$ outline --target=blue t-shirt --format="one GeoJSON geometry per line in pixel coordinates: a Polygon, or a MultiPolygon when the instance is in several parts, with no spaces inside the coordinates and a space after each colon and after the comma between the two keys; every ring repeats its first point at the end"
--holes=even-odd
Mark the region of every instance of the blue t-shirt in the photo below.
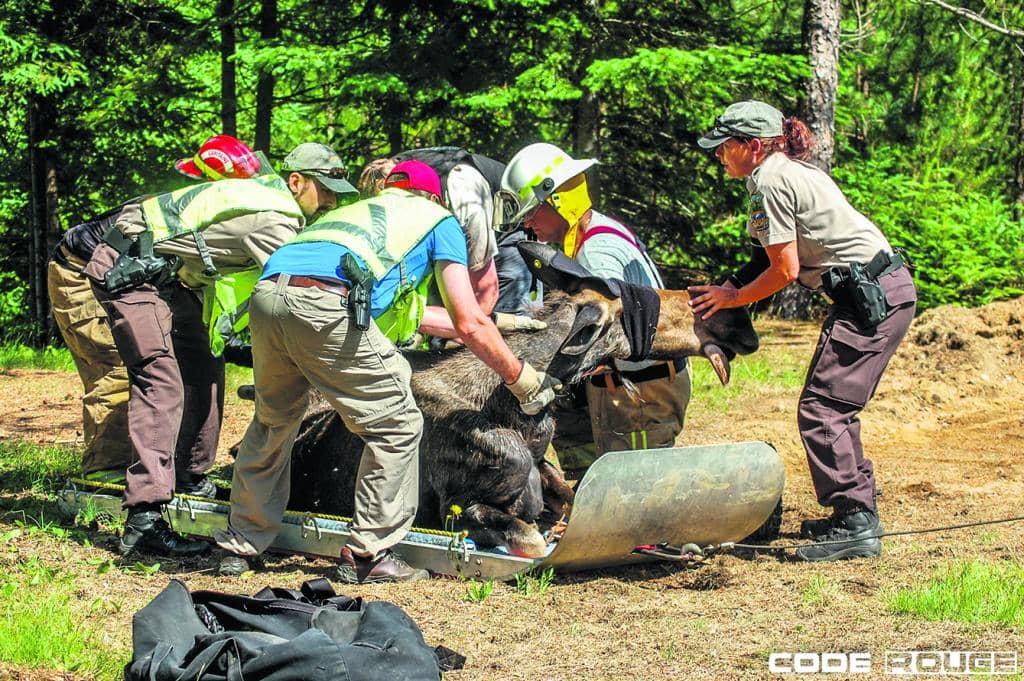
{"type": "MultiPolygon", "coordinates": [[[[287,243],[271,255],[263,270],[262,279],[284,273],[303,276],[331,278],[351,283],[341,270],[341,258],[351,250],[332,241],[287,243]]],[[[403,258],[406,272],[415,286],[427,275],[437,261],[450,261],[466,266],[468,261],[465,237],[455,217],[446,217],[403,258]]],[[[393,301],[400,282],[400,267],[396,264],[374,285],[371,296],[371,314],[374,319],[387,310],[393,301]]],[[[353,253],[353,257],[364,267],[364,262],[353,253]]]]}

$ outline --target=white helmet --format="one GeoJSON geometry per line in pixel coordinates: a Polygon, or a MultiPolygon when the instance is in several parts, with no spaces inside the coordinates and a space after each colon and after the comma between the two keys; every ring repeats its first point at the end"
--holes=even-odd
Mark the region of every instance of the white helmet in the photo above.
{"type": "Polygon", "coordinates": [[[517,222],[551,195],[561,185],[599,162],[595,159],[574,159],[555,145],[544,143],[536,143],[524,147],[509,161],[501,178],[501,189],[516,196],[519,205],[511,221],[517,222]]]}

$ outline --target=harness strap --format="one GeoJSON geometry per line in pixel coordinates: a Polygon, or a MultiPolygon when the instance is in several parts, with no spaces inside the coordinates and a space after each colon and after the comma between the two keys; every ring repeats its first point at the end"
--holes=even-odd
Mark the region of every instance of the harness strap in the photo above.
{"type": "Polygon", "coordinates": [[[583,244],[592,237],[601,234],[611,234],[619,237],[625,240],[635,247],[639,251],[643,251],[637,241],[630,235],[618,230],[605,226],[596,226],[585,231],[583,237],[579,242],[577,246],[577,251],[582,248],[583,244]]]}
{"type": "MultiPolygon", "coordinates": [[[[202,274],[207,277],[213,277],[217,276],[218,272],[211,256],[210,251],[204,237],[200,231],[195,231],[193,234],[198,252],[204,267],[202,274]]],[[[152,237],[150,234],[150,242],[152,242],[152,237]]]]}

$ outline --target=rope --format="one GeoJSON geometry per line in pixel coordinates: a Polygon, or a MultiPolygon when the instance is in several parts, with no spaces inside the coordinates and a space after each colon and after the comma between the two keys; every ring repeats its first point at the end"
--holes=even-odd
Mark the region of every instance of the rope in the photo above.
{"type": "Polygon", "coordinates": [[[879,539],[886,537],[903,536],[929,533],[960,529],[997,524],[1003,524],[1024,521],[1024,515],[1002,519],[990,520],[931,528],[890,532],[850,539],[821,541],[797,544],[769,545],[761,545],[727,542],[717,545],[711,545],[704,548],[705,552],[709,550],[729,550],[736,548],[759,550],[785,550],[811,546],[845,544],[874,538],[879,539]]]}

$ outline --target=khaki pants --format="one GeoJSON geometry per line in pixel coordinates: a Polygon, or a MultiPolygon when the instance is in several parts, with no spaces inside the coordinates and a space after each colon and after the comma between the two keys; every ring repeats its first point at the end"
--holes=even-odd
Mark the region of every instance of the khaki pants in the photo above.
{"type": "Polygon", "coordinates": [[[106,469],[125,469],[132,464],[132,450],[128,435],[128,415],[129,383],[127,371],[118,353],[111,334],[107,314],[94,295],[88,279],[80,273],[86,263],[64,251],[73,268],[68,268],[51,259],[48,265],[48,291],[54,319],[74,361],[84,387],[82,405],[84,447],[82,470],[84,474],[106,469]]]}
{"type": "Polygon", "coordinates": [[[288,275],[281,274],[276,281],[262,280],[255,289],[250,308],[257,410],[240,447],[234,467],[229,531],[214,534],[219,545],[238,554],[251,555],[267,550],[278,533],[289,497],[291,452],[308,400],[309,387],[315,387],[340,415],[346,427],[365,442],[358,473],[349,546],[357,555],[373,555],[398,543],[411,528],[418,501],[418,447],[424,422],[411,394],[409,364],[372,323],[365,333],[355,328],[343,297],[329,291],[288,285],[288,275]]]}
{"type": "Polygon", "coordinates": [[[586,387],[593,437],[599,453],[628,450],[674,447],[676,438],[682,430],[692,387],[689,364],[685,370],[672,376],[635,383],[639,392],[638,401],[634,402],[622,387],[599,387],[588,382],[586,387]]]}
{"type": "Polygon", "coordinates": [[[672,376],[635,383],[638,390],[638,403],[632,400],[622,387],[597,386],[588,381],[585,386],[589,425],[582,412],[582,406],[572,410],[563,409],[556,415],[557,427],[555,441],[561,466],[570,469],[580,469],[589,466],[605,452],[671,447],[675,446],[675,439],[682,431],[692,388],[691,369],[688,363],[685,370],[672,376]]]}

